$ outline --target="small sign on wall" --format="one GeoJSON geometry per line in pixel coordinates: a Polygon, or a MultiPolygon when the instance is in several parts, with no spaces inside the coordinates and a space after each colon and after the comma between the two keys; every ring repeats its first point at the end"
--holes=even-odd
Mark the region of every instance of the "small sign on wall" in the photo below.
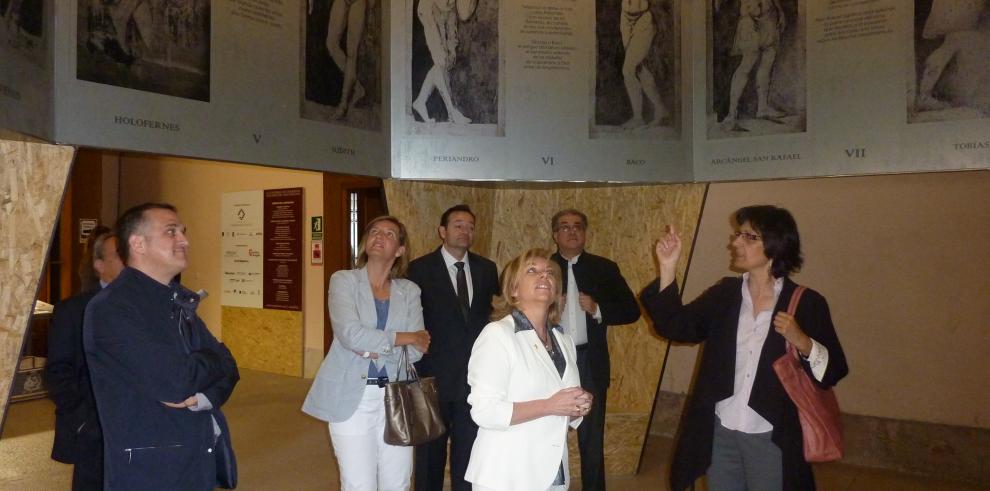
{"type": "Polygon", "coordinates": [[[311,240],[315,241],[323,239],[324,225],[322,216],[312,216],[311,219],[311,240]]]}
{"type": "Polygon", "coordinates": [[[78,239],[80,244],[86,244],[92,232],[97,226],[99,220],[93,219],[79,219],[79,237],[78,239]]]}
{"type": "Polygon", "coordinates": [[[311,242],[311,265],[323,265],[323,240],[315,240],[311,242]]]}

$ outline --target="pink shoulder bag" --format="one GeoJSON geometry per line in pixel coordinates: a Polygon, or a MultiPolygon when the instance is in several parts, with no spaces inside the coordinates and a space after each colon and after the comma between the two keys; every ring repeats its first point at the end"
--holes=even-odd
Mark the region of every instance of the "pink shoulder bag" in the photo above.
{"type": "MultiPolygon", "coordinates": [[[[803,436],[804,459],[808,462],[827,462],[841,459],[843,452],[843,441],[841,417],[837,399],[832,389],[823,390],[816,384],[802,367],[798,351],[791,343],[787,342],[787,352],[773,363],[773,367],[787,394],[797,407],[803,436]]],[[[793,316],[801,296],[806,288],[799,285],[792,294],[787,312],[793,316]]]]}

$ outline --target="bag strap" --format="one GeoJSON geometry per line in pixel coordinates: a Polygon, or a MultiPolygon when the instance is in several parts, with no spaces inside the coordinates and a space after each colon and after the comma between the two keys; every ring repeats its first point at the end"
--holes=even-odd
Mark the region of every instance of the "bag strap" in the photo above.
{"type": "MultiPolygon", "coordinates": [[[[788,315],[794,316],[801,297],[806,289],[806,287],[798,284],[792,293],[787,310],[788,315]]],[[[786,348],[788,353],[792,353],[796,358],[800,359],[797,349],[790,342],[786,342],[786,348]]]]}
{"type": "Polygon", "coordinates": [[[418,374],[413,363],[409,362],[409,359],[407,351],[407,346],[403,345],[401,349],[398,367],[398,381],[407,380],[419,380],[418,374]],[[404,380],[401,376],[403,368],[406,373],[406,377],[404,380]]]}
{"type": "Polygon", "coordinates": [[[789,305],[787,311],[788,314],[792,316],[794,315],[799,302],[802,295],[806,289],[806,287],[801,285],[797,285],[791,296],[789,305]]]}

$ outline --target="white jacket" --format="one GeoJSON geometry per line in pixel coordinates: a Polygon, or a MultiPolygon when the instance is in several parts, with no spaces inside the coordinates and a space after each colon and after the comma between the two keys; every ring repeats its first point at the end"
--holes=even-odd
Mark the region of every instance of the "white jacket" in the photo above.
{"type": "Polygon", "coordinates": [[[524,491],[528,490],[543,491],[551,487],[567,448],[567,430],[569,425],[575,428],[581,423],[581,417],[572,421],[566,416],[548,416],[510,426],[514,403],[548,398],[561,389],[580,386],[575,347],[572,338],[556,329],[551,329],[565,357],[566,367],[562,378],[534,330],[529,329],[516,332],[515,320],[509,315],[486,326],[474,344],[468,367],[468,383],[472,389],[468,397],[472,418],[480,426],[464,479],[475,484],[498,490],[524,491]]]}

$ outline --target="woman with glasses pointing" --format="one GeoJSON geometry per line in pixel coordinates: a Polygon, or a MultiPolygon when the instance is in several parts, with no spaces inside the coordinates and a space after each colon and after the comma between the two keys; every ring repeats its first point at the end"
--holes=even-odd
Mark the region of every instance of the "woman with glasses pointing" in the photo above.
{"type": "Polygon", "coordinates": [[[783,208],[765,205],[744,207],[733,213],[734,231],[730,236],[731,268],[743,276],[724,278],[685,306],[674,278],[682,247],[681,239],[672,226],[654,248],[660,270],[659,277],[642,292],[641,301],[658,334],[673,341],[705,344],[694,390],[687,407],[671,470],[671,490],[680,491],[690,487],[699,476],[706,475],[709,490],[815,490],[811,466],[804,460],[802,432],[796,407],[786,393],[771,364],[785,354],[787,342],[797,348],[805,371],[822,389],[833,386],[848,373],[845,357],[832,323],[826,299],[811,289],[805,291],[793,316],[786,310],[797,285],[789,278],[803,263],[797,226],[791,214],[783,208]]]}

